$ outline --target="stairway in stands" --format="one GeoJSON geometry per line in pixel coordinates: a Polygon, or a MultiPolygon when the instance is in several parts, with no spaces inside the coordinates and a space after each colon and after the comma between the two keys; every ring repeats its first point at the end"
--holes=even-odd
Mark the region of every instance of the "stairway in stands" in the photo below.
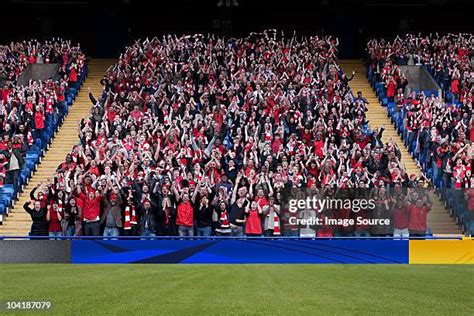
{"type": "MultiPolygon", "coordinates": [[[[366,78],[366,70],[362,60],[339,60],[339,64],[344,73],[350,76],[353,70],[357,73],[354,78],[349,84],[351,89],[355,95],[360,90],[363,96],[369,101],[367,116],[370,128],[375,129],[385,125],[385,130],[382,138],[385,143],[391,138],[395,140],[402,153],[402,158],[401,162],[406,166],[406,170],[409,175],[413,174],[420,175],[421,171],[417,163],[409,153],[403,142],[393,126],[385,108],[382,107],[375,93],[366,78]]],[[[434,193],[430,193],[430,198],[433,203],[432,211],[428,214],[428,225],[431,229],[434,235],[460,235],[461,231],[449,214],[443,203],[434,193]]]]}
{"type": "Polygon", "coordinates": [[[28,213],[25,212],[23,208],[24,203],[30,200],[30,191],[40,183],[45,183],[54,176],[55,171],[59,164],[63,162],[67,154],[71,151],[72,147],[78,143],[78,122],[83,118],[88,116],[92,105],[89,99],[88,92],[89,86],[94,96],[98,97],[102,92],[102,88],[100,81],[106,71],[116,61],[107,59],[93,59],[89,61],[89,72],[82,88],[69,111],[68,115],[45,155],[29,182],[25,187],[13,209],[10,210],[9,215],[0,227],[0,236],[27,236],[31,226],[31,219],[28,213]]]}

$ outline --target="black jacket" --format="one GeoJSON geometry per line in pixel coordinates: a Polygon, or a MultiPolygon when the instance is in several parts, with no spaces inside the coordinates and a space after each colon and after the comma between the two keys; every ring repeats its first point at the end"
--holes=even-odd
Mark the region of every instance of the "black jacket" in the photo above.
{"type": "Polygon", "coordinates": [[[47,211],[46,207],[42,207],[39,211],[36,211],[30,207],[29,206],[29,202],[24,203],[24,209],[29,213],[31,217],[33,222],[31,227],[30,236],[48,236],[48,233],[49,223],[46,219],[46,215],[47,211]]]}
{"type": "Polygon", "coordinates": [[[195,207],[194,214],[194,218],[196,222],[198,227],[201,227],[212,226],[212,220],[213,208],[212,206],[202,207],[199,206],[195,207]]]}
{"type": "Polygon", "coordinates": [[[138,221],[140,232],[140,234],[144,232],[146,228],[151,231],[155,232],[157,229],[156,208],[151,207],[148,211],[142,206],[144,205],[139,205],[137,211],[139,218],[139,223],[138,221]]]}

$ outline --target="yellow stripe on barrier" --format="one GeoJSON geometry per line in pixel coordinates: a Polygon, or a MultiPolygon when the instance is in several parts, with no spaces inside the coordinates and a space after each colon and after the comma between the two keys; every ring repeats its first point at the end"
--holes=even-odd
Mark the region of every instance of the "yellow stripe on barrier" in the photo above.
{"type": "Polygon", "coordinates": [[[474,264],[474,240],[470,239],[465,239],[461,240],[409,240],[409,264],[474,264]]]}

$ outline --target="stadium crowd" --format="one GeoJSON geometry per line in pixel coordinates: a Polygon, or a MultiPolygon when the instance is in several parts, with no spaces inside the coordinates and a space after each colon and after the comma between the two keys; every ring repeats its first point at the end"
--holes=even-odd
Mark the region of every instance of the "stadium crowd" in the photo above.
{"type": "MultiPolygon", "coordinates": [[[[369,130],[366,119],[367,101],[360,92],[354,95],[347,85],[355,74],[345,75],[337,65],[338,40],[330,36],[301,37],[294,34],[290,38],[269,29],[262,33],[252,33],[246,38],[224,40],[213,35],[167,36],[139,41],[128,47],[102,80],[104,90],[100,96],[90,95],[92,106],[90,118],[82,120],[78,127],[80,142],[58,167],[56,176],[33,191],[25,208],[34,219],[31,235],[77,235],[114,237],[119,235],[208,236],[317,236],[424,235],[426,231],[426,215],[430,209],[430,201],[420,188],[426,185],[425,179],[408,175],[401,161],[401,152],[394,141],[382,142],[381,138],[384,128],[369,130]],[[376,210],[362,210],[356,215],[368,218],[393,216],[393,225],[382,227],[355,225],[347,227],[299,227],[287,225],[289,213],[284,201],[290,191],[319,188],[329,195],[348,188],[376,199],[376,210]],[[390,198],[389,190],[411,187],[413,191],[404,199],[390,198]],[[390,214],[392,206],[399,211],[390,214]]],[[[351,218],[355,214],[345,209],[326,209],[317,216],[351,218]]],[[[309,216],[305,209],[300,216],[309,216]]]]}
{"type": "Polygon", "coordinates": [[[458,189],[474,187],[474,179],[472,175],[472,149],[470,144],[474,139],[474,122],[472,114],[474,71],[471,60],[474,55],[474,34],[450,34],[442,36],[433,34],[426,36],[408,34],[403,37],[397,36],[394,41],[372,40],[368,42],[369,66],[369,76],[385,85],[388,102],[393,102],[392,117],[399,130],[403,135],[409,151],[413,153],[423,167],[431,175],[437,187],[458,189]],[[424,65],[444,90],[446,102],[433,94],[427,95],[422,91],[414,91],[405,98],[404,89],[407,83],[398,66],[407,64],[424,65]]]}
{"type": "Polygon", "coordinates": [[[77,90],[80,78],[85,66],[85,56],[82,52],[79,45],[73,46],[71,42],[58,38],[42,42],[32,40],[8,44],[0,47],[0,183],[6,183],[13,184],[15,193],[19,188],[19,176],[25,161],[25,153],[34,146],[40,149],[44,149],[59,123],[67,112],[66,96],[71,88],[77,90]],[[25,85],[19,85],[17,81],[23,72],[29,64],[47,64],[50,63],[60,64],[59,80],[46,80],[30,81],[25,85]]]}

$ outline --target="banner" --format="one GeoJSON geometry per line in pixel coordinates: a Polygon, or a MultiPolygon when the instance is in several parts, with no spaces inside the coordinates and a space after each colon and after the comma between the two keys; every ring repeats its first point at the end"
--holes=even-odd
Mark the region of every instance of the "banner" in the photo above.
{"type": "Polygon", "coordinates": [[[72,240],[72,263],[152,263],[215,264],[274,264],[278,263],[305,264],[313,263],[328,264],[375,264],[379,263],[388,264],[407,264],[409,259],[408,240],[345,240],[283,239],[276,239],[251,238],[247,239],[224,239],[154,240],[72,240]]]}

